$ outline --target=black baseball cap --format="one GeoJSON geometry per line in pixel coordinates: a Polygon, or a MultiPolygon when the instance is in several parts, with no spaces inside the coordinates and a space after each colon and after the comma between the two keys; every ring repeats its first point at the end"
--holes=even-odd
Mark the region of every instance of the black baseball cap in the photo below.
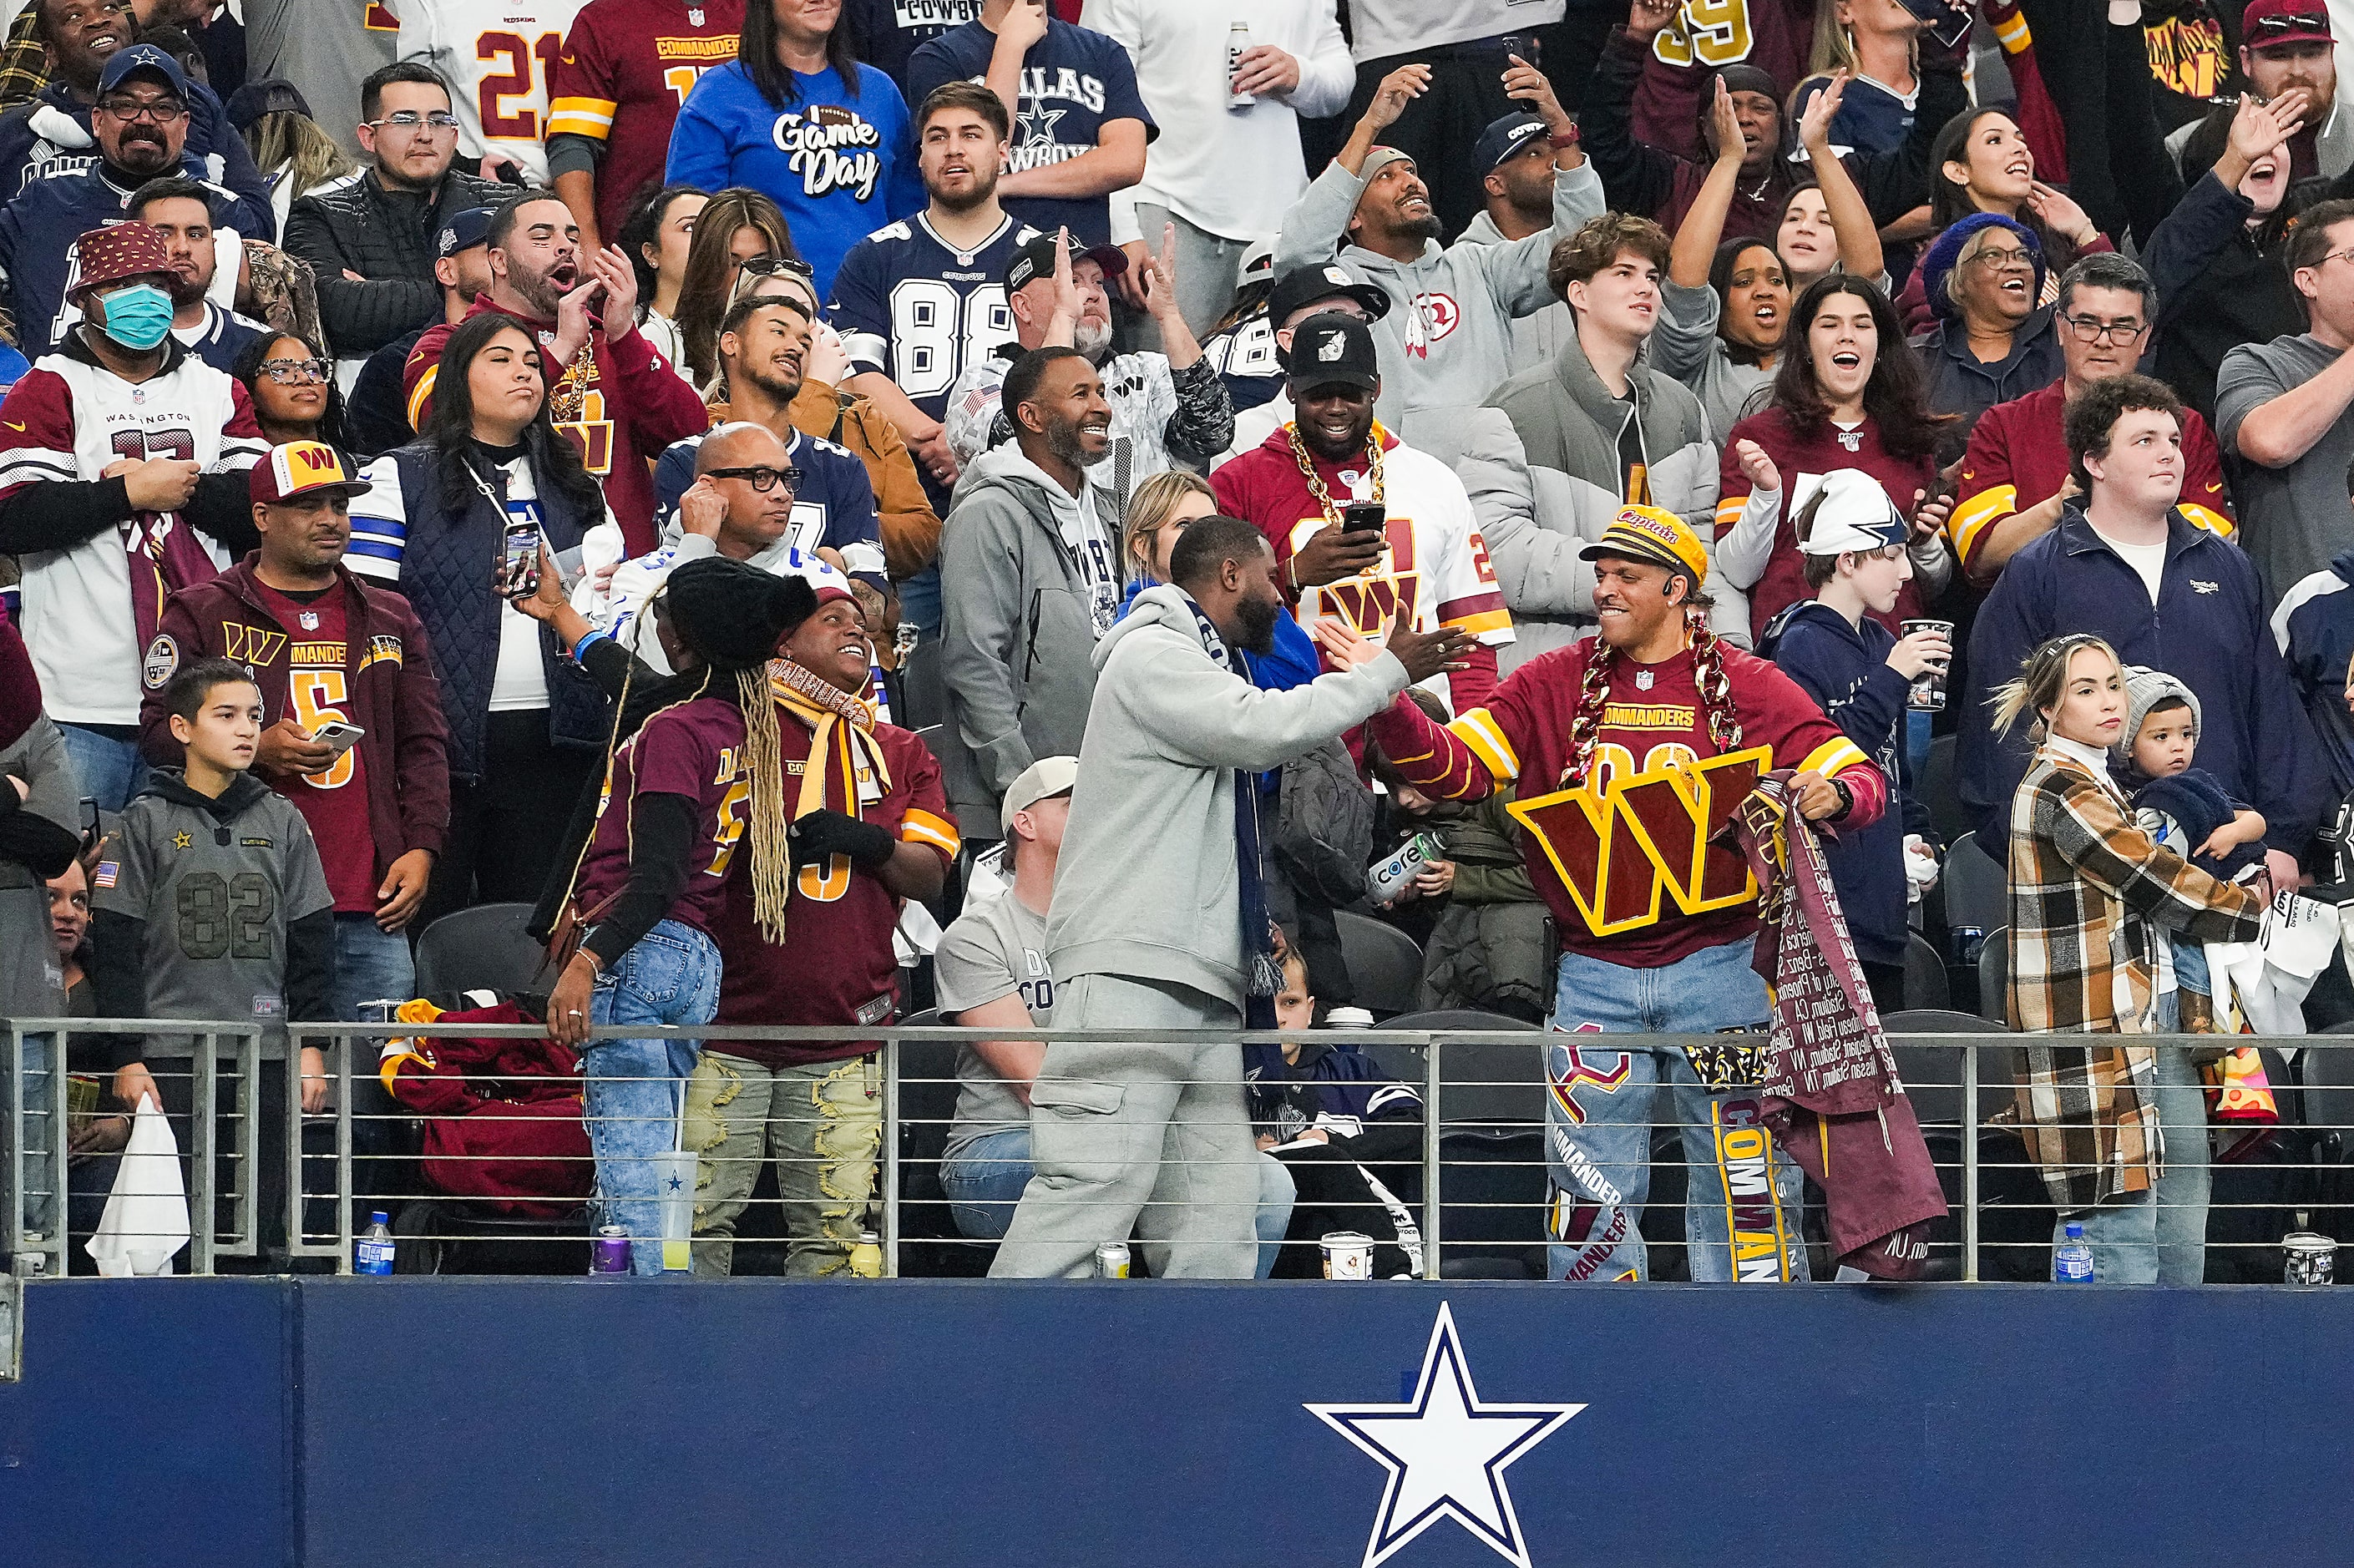
{"type": "Polygon", "coordinates": [[[1475,143],[1471,157],[1473,170],[1483,176],[1522,151],[1533,139],[1548,134],[1546,122],[1535,115],[1517,112],[1503,116],[1490,122],[1475,143]]]}
{"type": "Polygon", "coordinates": [[[1341,265],[1331,262],[1297,267],[1278,279],[1268,297],[1267,320],[1278,329],[1302,309],[1324,301],[1346,297],[1354,300],[1374,321],[1385,316],[1390,307],[1389,296],[1376,285],[1353,280],[1341,265]]]}
{"type": "MultiPolygon", "coordinates": [[[[1007,267],[1003,284],[1011,294],[1039,277],[1052,277],[1055,262],[1057,238],[1055,234],[1041,234],[1022,246],[1007,267]]],[[[1086,247],[1074,239],[1070,258],[1074,270],[1081,260],[1092,260],[1099,265],[1107,280],[1125,273],[1129,262],[1124,249],[1111,244],[1086,247]]]]}
{"type": "Polygon", "coordinates": [[[1332,311],[1308,317],[1295,328],[1288,361],[1290,378],[1308,392],[1327,385],[1342,384],[1371,391],[1378,389],[1380,379],[1375,344],[1368,324],[1358,318],[1332,311]]]}
{"type": "Polygon", "coordinates": [[[261,117],[270,112],[291,111],[311,119],[312,111],[301,90],[292,82],[282,78],[265,78],[249,81],[235,90],[227,101],[226,111],[232,126],[241,133],[249,130],[261,117]]]}

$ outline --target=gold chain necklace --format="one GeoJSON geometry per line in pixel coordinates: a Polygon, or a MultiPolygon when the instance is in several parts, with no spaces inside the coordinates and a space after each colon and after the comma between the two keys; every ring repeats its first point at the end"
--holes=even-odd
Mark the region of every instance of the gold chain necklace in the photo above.
{"type": "MultiPolygon", "coordinates": [[[[1328,488],[1318,473],[1295,421],[1287,428],[1291,450],[1310,493],[1319,504],[1328,524],[1337,526],[1343,521],[1328,488]]],[[[1367,460],[1372,486],[1372,501],[1385,501],[1383,458],[1377,433],[1369,431],[1367,441],[1367,460]]]]}

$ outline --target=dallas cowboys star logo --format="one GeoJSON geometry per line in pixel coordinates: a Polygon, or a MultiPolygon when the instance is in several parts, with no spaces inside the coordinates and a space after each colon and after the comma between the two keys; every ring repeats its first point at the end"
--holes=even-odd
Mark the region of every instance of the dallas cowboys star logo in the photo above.
{"type": "Polygon", "coordinates": [[[1443,1518],[1452,1518],[1516,1568],[1530,1568],[1531,1561],[1501,1471],[1584,1409],[1585,1404],[1483,1403],[1473,1386],[1447,1305],[1441,1303],[1412,1400],[1403,1404],[1306,1404],[1307,1409],[1385,1467],[1389,1478],[1363,1561],[1363,1568],[1376,1568],[1443,1518]]]}
{"type": "Polygon", "coordinates": [[[1046,108],[1044,103],[1034,101],[1016,117],[1020,143],[1024,146],[1054,143],[1055,125],[1070,111],[1066,110],[1046,108]]]}

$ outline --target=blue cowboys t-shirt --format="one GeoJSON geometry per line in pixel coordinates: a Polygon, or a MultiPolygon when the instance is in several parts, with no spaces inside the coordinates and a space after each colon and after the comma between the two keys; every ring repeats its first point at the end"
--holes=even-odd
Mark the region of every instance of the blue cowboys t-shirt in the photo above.
{"type": "MultiPolygon", "coordinates": [[[[906,90],[912,57],[920,46],[952,27],[978,20],[984,0],[844,0],[841,25],[849,30],[857,59],[883,70],[906,90]]],[[[905,94],[912,111],[921,101],[912,93],[905,94]]]]}
{"type": "Polygon", "coordinates": [[[715,191],[732,185],[757,188],[779,203],[801,257],[812,266],[818,298],[827,298],[841,258],[858,239],[925,206],[905,100],[890,79],[872,67],[858,67],[858,91],[853,98],[837,72],[793,73],[796,94],[791,105],[780,108],[764,99],[739,62],[704,71],[679,114],[670,144],[665,180],[715,191]]]}
{"type": "MultiPolygon", "coordinates": [[[[1105,122],[1131,119],[1143,122],[1149,142],[1159,132],[1137,89],[1132,61],[1119,42],[1101,33],[1055,19],[1024,58],[1008,169],[1018,172],[1070,160],[1096,148],[1105,122]]],[[[977,21],[949,30],[917,49],[907,70],[908,101],[918,103],[935,88],[952,79],[984,80],[997,36],[977,21]]],[[[1007,213],[1047,234],[1066,225],[1075,238],[1094,245],[1109,239],[1108,196],[1073,198],[1013,197],[1002,202],[1007,213]]]]}

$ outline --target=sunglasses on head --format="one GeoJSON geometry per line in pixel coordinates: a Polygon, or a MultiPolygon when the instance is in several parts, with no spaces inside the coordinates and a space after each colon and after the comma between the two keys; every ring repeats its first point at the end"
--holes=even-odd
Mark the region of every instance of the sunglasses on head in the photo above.
{"type": "Polygon", "coordinates": [[[2326,14],[2317,13],[2275,13],[2255,18],[2251,25],[2256,34],[2279,34],[2296,31],[2327,34],[2328,23],[2326,14]]]}

